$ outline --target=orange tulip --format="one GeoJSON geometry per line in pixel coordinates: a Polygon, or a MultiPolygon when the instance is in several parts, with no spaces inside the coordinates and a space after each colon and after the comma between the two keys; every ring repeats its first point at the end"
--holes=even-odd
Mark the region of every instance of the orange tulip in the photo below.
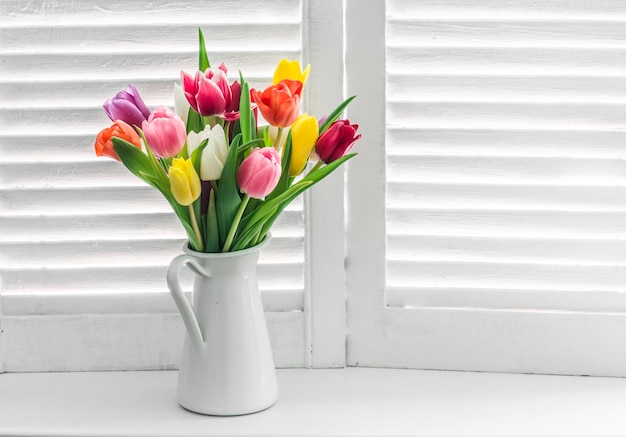
{"type": "Polygon", "coordinates": [[[256,103],[264,118],[270,125],[282,128],[288,127],[295,121],[299,114],[299,109],[302,87],[302,83],[296,81],[284,80],[267,88],[262,93],[256,90],[252,90],[251,94],[255,103],[256,103]]]}
{"type": "Polygon", "coordinates": [[[113,146],[111,139],[113,137],[117,137],[125,140],[132,144],[141,150],[141,142],[139,136],[131,126],[120,120],[116,120],[110,127],[102,130],[97,136],[95,144],[95,151],[97,156],[107,156],[120,161],[120,160],[113,146]]]}

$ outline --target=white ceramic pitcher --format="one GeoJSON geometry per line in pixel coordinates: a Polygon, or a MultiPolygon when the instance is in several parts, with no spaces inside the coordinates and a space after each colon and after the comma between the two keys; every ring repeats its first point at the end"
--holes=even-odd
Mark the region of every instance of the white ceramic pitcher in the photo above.
{"type": "Polygon", "coordinates": [[[239,251],[223,253],[203,253],[192,251],[185,244],[183,248],[184,253],[172,260],[167,272],[167,283],[184,322],[187,333],[185,338],[179,367],[177,397],[179,404],[187,409],[201,414],[227,416],[252,413],[268,408],[276,402],[278,393],[275,368],[262,304],[257,282],[256,271],[260,250],[269,243],[269,235],[262,243],[252,248],[239,251]],[[185,265],[196,275],[192,296],[193,306],[183,294],[178,277],[181,269],[185,265]]]}

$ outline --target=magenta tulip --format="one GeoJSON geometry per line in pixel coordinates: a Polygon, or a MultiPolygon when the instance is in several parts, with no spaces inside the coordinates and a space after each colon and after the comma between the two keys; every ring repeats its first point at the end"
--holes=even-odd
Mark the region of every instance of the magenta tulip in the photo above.
{"type": "Polygon", "coordinates": [[[128,85],[125,89],[119,92],[112,98],[107,100],[103,105],[104,110],[106,114],[112,121],[121,120],[130,125],[140,127],[143,121],[147,120],[150,115],[150,111],[141,98],[137,89],[133,85],[128,85]]]}
{"type": "Polygon", "coordinates": [[[355,135],[358,128],[357,124],[351,125],[348,120],[337,120],[319,137],[315,146],[315,150],[321,161],[328,164],[344,156],[350,151],[354,144],[362,135],[355,135]]]}
{"type": "Polygon", "coordinates": [[[142,129],[144,133],[149,147],[156,156],[165,158],[174,157],[182,150],[187,138],[185,125],[181,119],[171,109],[159,105],[146,121],[142,122],[142,129]]]}
{"type": "Polygon", "coordinates": [[[224,114],[225,110],[231,106],[232,94],[226,74],[227,68],[223,64],[218,68],[209,68],[204,73],[199,71],[193,76],[185,72],[181,72],[181,81],[185,96],[194,110],[203,116],[212,116],[224,114]]]}
{"type": "Polygon", "coordinates": [[[236,81],[230,86],[231,92],[231,101],[229,105],[225,108],[225,112],[223,118],[227,121],[235,121],[239,119],[239,112],[241,92],[241,85],[236,81]]]}
{"type": "Polygon", "coordinates": [[[276,149],[272,147],[256,148],[250,154],[242,163],[237,172],[236,179],[242,193],[246,194],[252,198],[263,200],[266,196],[272,192],[278,183],[281,175],[281,167],[280,156],[276,149]]]}

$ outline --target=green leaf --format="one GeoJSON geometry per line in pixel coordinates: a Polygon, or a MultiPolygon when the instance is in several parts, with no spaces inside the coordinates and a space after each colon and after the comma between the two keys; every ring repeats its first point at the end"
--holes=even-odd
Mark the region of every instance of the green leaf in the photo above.
{"type": "Polygon", "coordinates": [[[187,234],[189,240],[193,248],[197,248],[199,245],[195,233],[191,224],[191,220],[189,215],[188,208],[178,204],[173,198],[170,203],[184,228],[187,234]]]}
{"type": "Polygon", "coordinates": [[[256,139],[248,142],[239,146],[238,149],[238,153],[241,154],[245,155],[249,150],[255,146],[260,146],[264,145],[264,143],[263,139],[256,139]]]}
{"type": "Polygon", "coordinates": [[[216,200],[217,216],[219,235],[220,247],[222,247],[226,239],[234,218],[241,202],[236,181],[236,175],[238,156],[237,151],[242,137],[238,135],[230,146],[219,183],[219,188],[216,200]]]}
{"type": "Polygon", "coordinates": [[[203,34],[201,29],[199,28],[199,70],[203,72],[208,68],[210,68],[210,64],[207,53],[203,34]]]}
{"type": "Polygon", "coordinates": [[[186,133],[193,132],[197,133],[201,132],[204,128],[204,122],[202,116],[196,112],[191,106],[189,109],[186,127],[186,133]]]}
{"type": "Polygon", "coordinates": [[[240,118],[239,120],[243,144],[247,143],[253,139],[252,134],[252,127],[251,120],[253,116],[251,109],[250,95],[249,84],[244,79],[240,71],[241,90],[240,105],[240,118]]]}
{"type": "Polygon", "coordinates": [[[314,183],[311,181],[305,181],[307,182],[300,181],[272,200],[266,201],[258,208],[254,212],[246,222],[245,226],[241,231],[242,235],[249,229],[253,228],[261,224],[266,220],[279,209],[283,208],[311,185],[314,183]]]}
{"type": "Polygon", "coordinates": [[[149,147],[146,147],[148,159],[149,159],[152,169],[152,173],[154,177],[163,182],[167,184],[168,190],[169,192],[169,179],[161,163],[159,162],[154,154],[149,147]]]}
{"type": "Polygon", "coordinates": [[[310,181],[314,184],[316,183],[325,177],[346,161],[357,155],[357,153],[351,153],[340,158],[335,161],[320,168],[306,175],[299,183],[310,181]]]}
{"type": "Polygon", "coordinates": [[[168,201],[187,233],[192,246],[197,247],[197,243],[193,229],[190,223],[190,219],[188,208],[178,204],[171,193],[170,189],[169,180],[148,147],[148,155],[130,143],[114,136],[112,139],[114,147],[123,164],[135,175],[160,191],[168,201]]]}
{"type": "Polygon", "coordinates": [[[269,126],[265,126],[263,129],[263,135],[264,143],[266,147],[272,146],[272,141],[269,134],[269,126]]]}
{"type": "MultiPolygon", "coordinates": [[[[250,216],[245,218],[245,225],[241,231],[242,239],[237,244],[249,244],[252,240],[253,236],[263,237],[268,232],[275,221],[286,207],[300,194],[321,180],[345,162],[358,154],[352,153],[341,158],[311,173],[276,197],[272,199],[267,200],[255,211],[250,216]],[[250,239],[244,241],[244,235],[250,239]]],[[[236,244],[234,250],[239,250],[236,244]]]]}
{"type": "Polygon", "coordinates": [[[116,137],[112,137],[113,146],[122,163],[132,173],[141,179],[145,180],[142,174],[146,174],[151,175],[153,172],[149,157],[140,149],[126,140],[116,137]]]}
{"type": "Polygon", "coordinates": [[[201,173],[201,156],[203,151],[206,147],[208,143],[208,139],[204,139],[200,144],[192,153],[191,157],[192,164],[199,176],[201,173]]]}
{"type": "Polygon", "coordinates": [[[140,172],[141,176],[139,177],[142,179],[148,183],[148,184],[157,189],[161,192],[163,192],[165,188],[164,188],[159,179],[150,174],[146,174],[145,172],[141,171],[140,172]]]}
{"type": "Polygon", "coordinates": [[[276,214],[276,210],[271,210],[254,225],[242,230],[239,235],[235,240],[232,246],[232,251],[241,250],[250,247],[251,242],[252,242],[263,227],[264,223],[269,219],[276,214]]]}
{"type": "Polygon", "coordinates": [[[167,200],[175,213],[179,219],[185,230],[192,247],[198,247],[198,242],[195,233],[191,224],[191,220],[188,207],[183,206],[178,203],[173,196],[169,188],[169,179],[167,179],[167,190],[160,190],[163,195],[167,200]]]}
{"type": "Polygon", "coordinates": [[[328,129],[328,127],[338,119],[348,105],[356,96],[352,96],[347,99],[338,106],[332,113],[328,115],[324,122],[320,127],[319,132],[320,135],[328,129]]]}
{"type": "MultiPolygon", "coordinates": [[[[257,138],[256,120],[254,112],[251,109],[250,114],[250,125],[251,139],[253,140],[257,138]]],[[[249,96],[248,99],[249,101],[249,96]]]]}
{"type": "Polygon", "coordinates": [[[207,214],[206,237],[206,248],[207,252],[214,253],[219,252],[220,245],[219,242],[218,226],[216,206],[215,195],[215,191],[211,190],[209,198],[209,202],[207,214]]]}

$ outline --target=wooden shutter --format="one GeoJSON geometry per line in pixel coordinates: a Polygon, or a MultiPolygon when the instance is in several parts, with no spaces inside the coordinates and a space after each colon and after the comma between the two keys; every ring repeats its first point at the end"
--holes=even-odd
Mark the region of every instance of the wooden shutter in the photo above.
{"type": "Polygon", "coordinates": [[[419,1],[389,0],[360,23],[348,19],[347,30],[348,75],[349,94],[364,93],[367,85],[357,76],[367,63],[369,70],[385,69],[384,86],[375,86],[367,108],[386,108],[369,118],[368,157],[351,167],[353,233],[351,308],[352,364],[468,370],[625,375],[626,246],[623,241],[626,234],[625,93],[623,4],[613,2],[447,1],[419,1]],[[363,46],[366,32],[375,42],[366,58],[363,46]],[[372,219],[367,225],[357,224],[367,210],[372,219]],[[366,192],[372,207],[361,205],[366,199],[366,192]]]}

